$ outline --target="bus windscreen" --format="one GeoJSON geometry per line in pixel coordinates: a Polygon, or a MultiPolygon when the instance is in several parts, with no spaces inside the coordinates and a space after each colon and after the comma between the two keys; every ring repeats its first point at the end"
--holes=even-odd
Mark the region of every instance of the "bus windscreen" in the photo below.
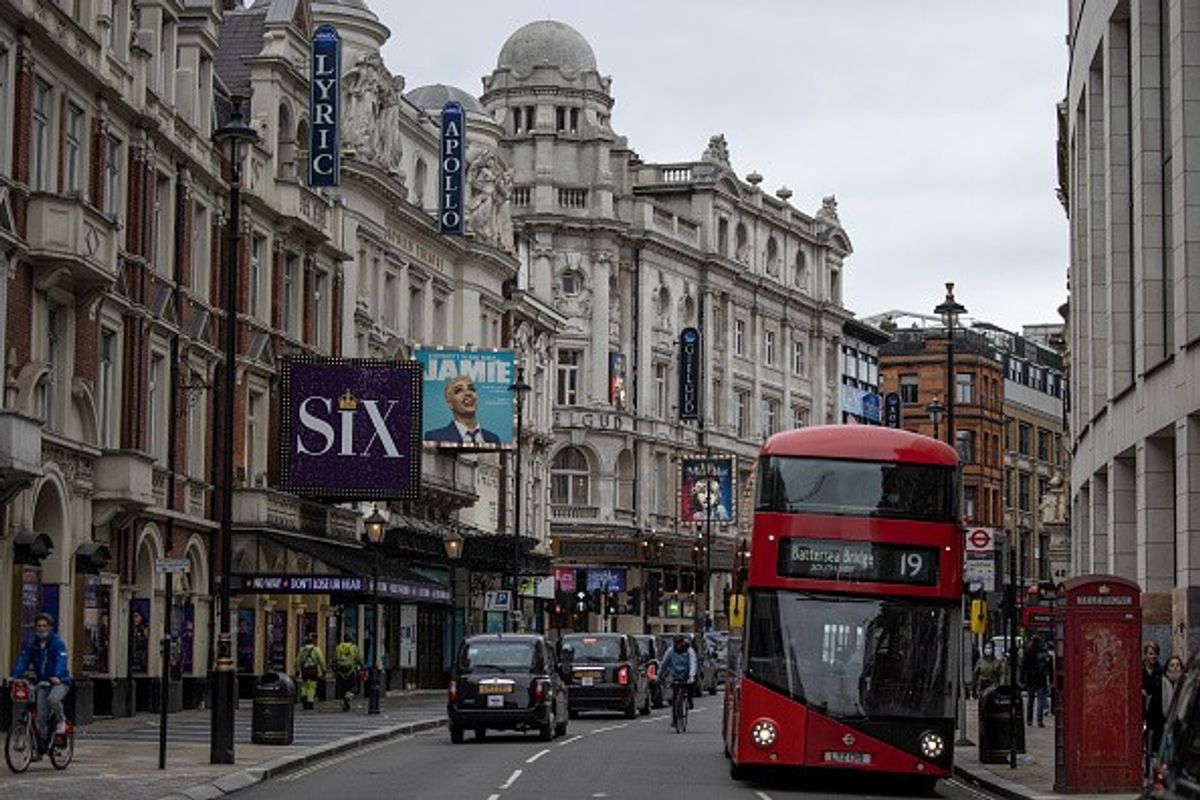
{"type": "Polygon", "coordinates": [[[957,623],[958,606],[919,600],[827,596],[784,590],[757,590],[750,595],[746,676],[836,718],[945,718],[954,716],[954,695],[945,690],[948,680],[950,631],[957,623]]]}
{"type": "Polygon", "coordinates": [[[942,522],[955,520],[955,475],[954,468],[906,463],[858,461],[817,458],[772,456],[761,459],[756,512],[770,512],[879,517],[942,522]]]}

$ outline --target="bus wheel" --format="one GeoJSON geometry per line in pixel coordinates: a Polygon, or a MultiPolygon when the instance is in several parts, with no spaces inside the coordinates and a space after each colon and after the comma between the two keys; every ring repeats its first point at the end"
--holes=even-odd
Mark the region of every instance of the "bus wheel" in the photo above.
{"type": "Polygon", "coordinates": [[[745,766],[739,765],[731,760],[729,772],[731,780],[741,781],[747,779],[747,769],[745,766]]]}
{"type": "Polygon", "coordinates": [[[908,785],[911,793],[918,796],[931,796],[934,792],[936,783],[938,779],[933,777],[919,776],[910,776],[908,779],[908,785]]]}

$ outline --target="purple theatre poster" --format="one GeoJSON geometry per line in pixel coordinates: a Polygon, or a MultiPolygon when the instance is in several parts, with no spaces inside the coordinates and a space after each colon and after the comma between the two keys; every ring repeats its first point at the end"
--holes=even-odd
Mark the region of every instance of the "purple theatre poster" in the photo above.
{"type": "Polygon", "coordinates": [[[339,500],[370,499],[415,499],[419,496],[421,465],[421,368],[417,362],[358,359],[325,359],[298,357],[282,361],[281,488],[297,494],[339,500]]]}

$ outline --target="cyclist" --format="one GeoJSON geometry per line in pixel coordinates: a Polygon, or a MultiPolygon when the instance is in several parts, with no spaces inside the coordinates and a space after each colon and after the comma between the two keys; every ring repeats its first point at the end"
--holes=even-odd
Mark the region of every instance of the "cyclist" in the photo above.
{"type": "MultiPolygon", "coordinates": [[[[697,673],[697,657],[686,636],[676,635],[673,646],[664,654],[659,665],[659,672],[660,680],[667,680],[671,682],[672,688],[672,708],[675,707],[676,693],[685,690],[690,709],[692,703],[690,687],[695,680],[697,673]],[[686,685],[680,684],[682,680],[686,685]]],[[[675,723],[673,718],[672,724],[674,728],[675,723]]]]}
{"type": "MultiPolygon", "coordinates": [[[[49,729],[51,714],[57,722],[54,732],[58,737],[66,734],[66,723],[62,703],[70,688],[71,682],[66,646],[60,637],[53,632],[54,619],[50,614],[43,612],[35,616],[35,633],[25,644],[12,671],[12,680],[20,679],[26,671],[32,669],[35,675],[38,728],[44,737],[49,729]]],[[[43,742],[38,742],[38,751],[34,758],[40,758],[44,750],[43,742]]]]}

